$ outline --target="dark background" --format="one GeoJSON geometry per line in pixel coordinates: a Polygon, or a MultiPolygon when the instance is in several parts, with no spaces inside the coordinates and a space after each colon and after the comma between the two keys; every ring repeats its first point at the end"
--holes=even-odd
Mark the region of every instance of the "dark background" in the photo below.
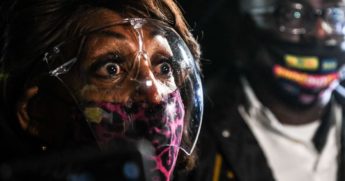
{"type": "Polygon", "coordinates": [[[201,46],[202,54],[202,58],[201,60],[205,83],[209,83],[215,75],[225,71],[231,71],[235,57],[235,52],[238,47],[236,45],[241,38],[238,33],[240,22],[238,6],[236,0],[177,0],[183,10],[184,15],[192,30],[192,32],[197,39],[201,46]]]}

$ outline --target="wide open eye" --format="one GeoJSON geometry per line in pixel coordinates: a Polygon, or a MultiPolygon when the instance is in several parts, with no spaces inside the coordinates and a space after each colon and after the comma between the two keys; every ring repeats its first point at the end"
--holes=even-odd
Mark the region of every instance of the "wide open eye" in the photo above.
{"type": "Polygon", "coordinates": [[[153,71],[157,74],[162,75],[167,75],[167,76],[171,74],[172,72],[172,68],[170,64],[166,62],[164,62],[159,64],[154,68],[155,70],[153,71]]]}
{"type": "Polygon", "coordinates": [[[158,56],[156,60],[152,61],[157,63],[153,64],[153,69],[155,76],[167,79],[173,75],[173,68],[171,64],[171,57],[168,57],[160,55],[161,56],[158,56]]]}
{"type": "Polygon", "coordinates": [[[120,67],[117,63],[116,63],[111,62],[107,63],[101,67],[96,71],[96,74],[102,77],[113,77],[117,75],[121,72],[121,68],[120,67]]]}
{"type": "Polygon", "coordinates": [[[108,55],[104,56],[97,60],[95,62],[92,66],[91,70],[93,75],[97,77],[97,78],[108,79],[116,78],[117,76],[123,72],[123,70],[121,66],[120,65],[120,59],[118,55],[110,54],[112,55],[108,55]]]}

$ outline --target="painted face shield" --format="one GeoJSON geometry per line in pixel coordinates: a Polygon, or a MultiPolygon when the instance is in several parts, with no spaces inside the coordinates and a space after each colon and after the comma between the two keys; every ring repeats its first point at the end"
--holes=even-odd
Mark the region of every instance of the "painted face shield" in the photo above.
{"type": "Polygon", "coordinates": [[[49,76],[56,78],[74,100],[88,125],[99,147],[119,138],[134,139],[148,139],[157,150],[166,151],[176,156],[179,149],[189,155],[194,149],[202,121],[203,107],[203,95],[198,66],[189,49],[181,37],[169,26],[159,21],[150,19],[130,18],[90,30],[78,39],[78,51],[71,51],[68,47],[77,44],[72,40],[68,40],[59,44],[46,53],[43,60],[49,68],[49,76]]]}

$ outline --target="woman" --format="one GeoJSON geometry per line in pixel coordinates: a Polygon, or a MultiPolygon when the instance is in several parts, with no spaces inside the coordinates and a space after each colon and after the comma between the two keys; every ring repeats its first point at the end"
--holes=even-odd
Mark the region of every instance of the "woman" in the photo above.
{"type": "MultiPolygon", "coordinates": [[[[144,155],[145,159],[155,163],[149,172],[158,172],[161,180],[169,180],[176,164],[177,155],[191,155],[200,129],[202,113],[202,93],[199,74],[198,61],[200,53],[198,45],[192,36],[179,10],[174,1],[148,0],[137,0],[101,1],[91,0],[87,1],[35,0],[18,0],[7,6],[8,12],[5,16],[8,22],[5,28],[1,75],[4,99],[4,114],[3,129],[15,137],[17,143],[21,143],[20,148],[6,135],[5,141],[13,144],[3,159],[5,163],[19,155],[23,156],[38,155],[95,144],[103,151],[109,149],[112,143],[146,140],[154,150],[153,156],[144,155]]],[[[190,156],[188,163],[192,163],[190,156]]],[[[71,179],[71,174],[66,175],[71,179]]]]}

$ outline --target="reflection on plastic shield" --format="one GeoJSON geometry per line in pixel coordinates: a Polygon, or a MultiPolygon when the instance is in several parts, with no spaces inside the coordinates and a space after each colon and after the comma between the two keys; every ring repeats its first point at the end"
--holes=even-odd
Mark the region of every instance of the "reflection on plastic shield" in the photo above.
{"type": "MultiPolygon", "coordinates": [[[[65,41],[46,53],[44,60],[48,65],[50,75],[58,78],[74,98],[79,108],[84,115],[97,142],[100,146],[118,138],[135,139],[149,139],[157,150],[166,147],[181,148],[187,155],[192,152],[199,134],[202,120],[203,108],[203,94],[199,69],[189,49],[181,37],[169,26],[159,21],[148,19],[132,18],[94,29],[84,33],[82,37],[76,40],[80,41],[79,49],[74,56],[64,51],[72,43],[65,41]]],[[[173,148],[170,152],[177,152],[173,148]]]]}

